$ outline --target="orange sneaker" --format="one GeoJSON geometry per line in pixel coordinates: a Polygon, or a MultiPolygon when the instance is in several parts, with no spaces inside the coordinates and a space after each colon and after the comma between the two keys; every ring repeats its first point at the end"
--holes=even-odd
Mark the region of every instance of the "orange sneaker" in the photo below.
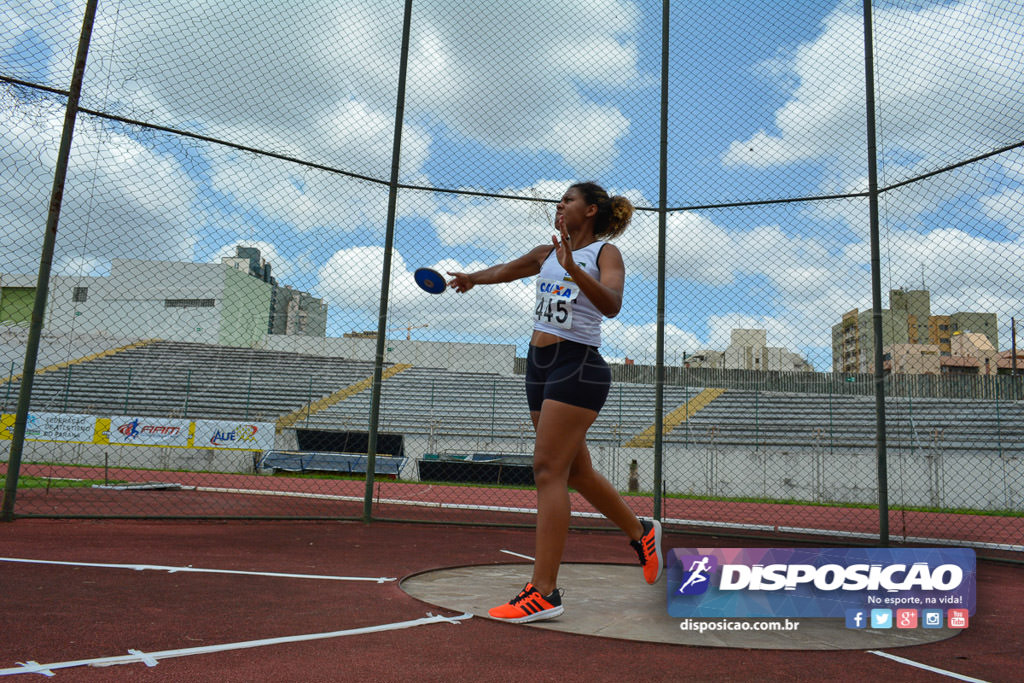
{"type": "Polygon", "coordinates": [[[493,618],[513,623],[524,623],[555,618],[563,613],[563,608],[561,604],[561,589],[556,589],[547,596],[542,596],[531,583],[527,583],[523,590],[508,603],[490,609],[488,614],[493,618]]]}
{"type": "Polygon", "coordinates": [[[630,542],[632,546],[636,551],[644,573],[644,578],[648,584],[655,584],[661,576],[664,562],[661,544],[662,532],[660,522],[656,520],[641,520],[644,531],[643,535],[639,541],[634,540],[630,542]]]}

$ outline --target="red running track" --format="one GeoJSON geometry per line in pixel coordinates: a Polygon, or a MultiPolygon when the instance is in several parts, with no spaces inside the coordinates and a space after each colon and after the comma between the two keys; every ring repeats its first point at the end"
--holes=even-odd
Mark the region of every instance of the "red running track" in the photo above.
{"type": "MultiPolygon", "coordinates": [[[[533,542],[531,530],[388,523],[330,522],[233,522],[20,519],[0,526],[2,556],[77,563],[73,565],[0,563],[0,669],[32,660],[44,664],[184,648],[201,648],[265,638],[324,633],[408,621],[441,611],[407,596],[396,581],[380,584],[249,575],[155,571],[84,566],[80,563],[139,564],[244,571],[400,578],[416,572],[450,566],[510,562],[500,548],[529,553],[533,542]]],[[[782,651],[736,650],[614,640],[498,623],[477,617],[458,622],[158,660],[154,668],[138,663],[103,668],[79,667],[54,671],[56,680],[95,682],[139,680],[167,682],[338,681],[557,681],[561,683],[616,681],[951,681],[923,666],[986,681],[1018,681],[1024,664],[1024,578],[1021,567],[982,561],[978,567],[978,607],[968,629],[950,640],[890,651],[911,663],[895,661],[867,651],[782,651]]],[[[581,531],[570,534],[565,561],[630,563],[636,559],[619,535],[581,531]]],[[[708,545],[708,539],[668,533],[666,548],[708,545]]],[[[10,680],[44,680],[31,673],[10,680]]]]}

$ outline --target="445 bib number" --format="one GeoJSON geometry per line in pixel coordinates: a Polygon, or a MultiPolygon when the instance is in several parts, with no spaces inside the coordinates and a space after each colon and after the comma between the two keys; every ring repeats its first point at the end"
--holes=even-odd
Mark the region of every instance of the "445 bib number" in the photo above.
{"type": "Polygon", "coordinates": [[[537,293],[534,320],[563,329],[571,329],[573,304],[579,293],[579,288],[574,282],[540,279],[537,282],[537,293]]]}

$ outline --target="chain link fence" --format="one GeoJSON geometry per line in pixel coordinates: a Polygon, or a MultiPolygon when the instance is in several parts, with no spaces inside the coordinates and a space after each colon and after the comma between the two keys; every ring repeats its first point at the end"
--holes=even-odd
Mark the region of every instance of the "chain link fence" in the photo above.
{"type": "MultiPolygon", "coordinates": [[[[5,516],[377,518],[532,525],[532,429],[521,384],[535,287],[530,280],[433,295],[416,287],[414,270],[467,271],[510,260],[551,239],[554,205],[571,182],[594,179],[637,206],[631,228],[617,241],[628,271],[623,311],[604,323],[602,352],[613,369],[614,387],[587,440],[595,463],[636,510],[681,528],[741,534],[966,544],[991,553],[1024,551],[1024,352],[1017,352],[1017,322],[1023,315],[1024,121],[1018,107],[1024,80],[1024,9],[1012,2],[748,3],[559,2],[137,3],[8,1],[0,5],[0,181],[3,187],[0,251],[0,460],[5,516]]],[[[574,499],[575,524],[607,525],[584,501],[574,499]]]]}

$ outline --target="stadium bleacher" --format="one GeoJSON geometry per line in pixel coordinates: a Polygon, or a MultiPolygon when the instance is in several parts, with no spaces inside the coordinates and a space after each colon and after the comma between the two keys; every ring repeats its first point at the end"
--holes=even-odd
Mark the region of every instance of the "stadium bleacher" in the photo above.
{"type": "MultiPolygon", "coordinates": [[[[313,429],[366,429],[370,414],[371,390],[358,390],[322,410],[309,410],[308,405],[373,376],[373,363],[368,361],[170,341],[153,341],[37,373],[33,386],[32,411],[274,421],[285,415],[307,410],[294,426],[313,429]]],[[[776,447],[801,446],[871,448],[875,443],[875,403],[871,397],[730,390],[722,393],[691,417],[663,433],[665,444],[776,447]]],[[[492,441],[528,440],[533,436],[520,376],[455,371],[439,368],[404,367],[382,384],[379,430],[413,436],[483,436],[492,441]]],[[[937,448],[1024,454],[1024,402],[891,398],[886,403],[889,446],[902,449],[937,448]]],[[[654,423],[655,398],[653,385],[616,382],[588,437],[596,445],[624,446],[654,423]]],[[[696,399],[702,387],[665,386],[663,408],[666,414],[696,399]]],[[[13,412],[20,384],[18,377],[0,384],[3,412],[13,412]]]]}

